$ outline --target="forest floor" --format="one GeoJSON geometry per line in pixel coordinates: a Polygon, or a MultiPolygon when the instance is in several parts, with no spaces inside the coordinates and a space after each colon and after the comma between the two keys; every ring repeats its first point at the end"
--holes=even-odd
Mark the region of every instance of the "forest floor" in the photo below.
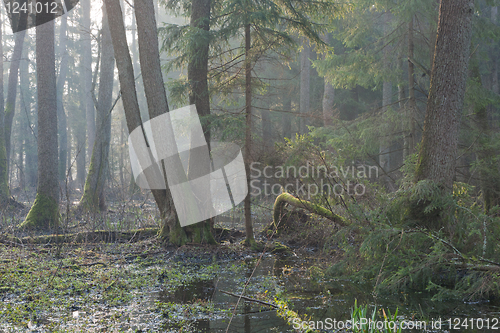
{"type": "MultiPolygon", "coordinates": [[[[14,233],[16,238],[4,239],[0,249],[0,332],[7,332],[200,332],[224,332],[234,314],[230,332],[240,332],[252,325],[260,328],[262,332],[293,332],[293,328],[278,314],[289,301],[290,289],[304,290],[304,284],[318,287],[312,281],[322,277],[322,271],[332,260],[315,245],[308,246],[291,242],[295,246],[279,254],[269,253],[278,240],[267,240],[269,248],[262,252],[254,252],[240,244],[244,238],[239,229],[244,229],[237,214],[223,218],[220,226],[235,228],[216,235],[220,245],[188,245],[178,248],[160,242],[155,236],[126,239],[115,239],[105,242],[93,239],[58,242],[46,241],[35,244],[28,239],[44,237],[43,233],[30,233],[14,229],[26,212],[19,211],[14,214],[3,214],[1,229],[3,235],[14,233]],[[252,299],[235,304],[239,299],[233,296],[243,294],[252,299]]],[[[88,233],[100,230],[107,233],[148,228],[152,230],[159,227],[152,200],[147,199],[111,206],[105,215],[93,216],[89,215],[67,218],[63,215],[63,230],[69,233],[88,233]]],[[[262,220],[256,223],[259,232],[270,220],[269,207],[258,213],[262,220]]],[[[314,290],[314,296],[327,297],[326,291],[314,290]]],[[[263,242],[268,237],[263,233],[256,237],[263,242]]]]}

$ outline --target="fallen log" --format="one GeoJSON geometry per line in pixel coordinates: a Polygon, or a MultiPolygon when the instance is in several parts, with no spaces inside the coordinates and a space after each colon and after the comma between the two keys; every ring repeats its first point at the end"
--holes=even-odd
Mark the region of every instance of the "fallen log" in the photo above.
{"type": "Polygon", "coordinates": [[[321,206],[312,202],[300,199],[295,197],[290,194],[285,192],[279,195],[276,199],[274,204],[273,215],[273,223],[276,228],[280,221],[283,216],[283,208],[285,204],[288,204],[298,208],[306,209],[312,213],[319,215],[328,219],[342,226],[346,226],[348,223],[344,218],[321,206]]]}

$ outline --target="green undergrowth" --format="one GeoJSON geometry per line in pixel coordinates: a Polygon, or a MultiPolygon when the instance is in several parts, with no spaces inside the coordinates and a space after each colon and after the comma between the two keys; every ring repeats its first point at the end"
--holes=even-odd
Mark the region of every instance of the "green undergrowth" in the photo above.
{"type": "Polygon", "coordinates": [[[500,294],[500,247],[498,246],[500,237],[500,220],[498,207],[486,215],[475,197],[470,186],[460,183],[455,183],[453,196],[445,197],[436,197],[434,184],[422,182],[413,186],[403,187],[393,195],[391,201],[388,205],[370,212],[367,224],[354,224],[339,231],[334,238],[343,254],[343,258],[329,269],[329,276],[344,276],[356,282],[373,284],[375,294],[388,295],[411,291],[428,291],[434,300],[443,300],[478,301],[498,298],[500,294]],[[437,229],[419,225],[417,219],[409,213],[414,205],[422,205],[423,213],[438,221],[441,227],[437,229]],[[442,212],[452,213],[445,217],[442,212]]]}

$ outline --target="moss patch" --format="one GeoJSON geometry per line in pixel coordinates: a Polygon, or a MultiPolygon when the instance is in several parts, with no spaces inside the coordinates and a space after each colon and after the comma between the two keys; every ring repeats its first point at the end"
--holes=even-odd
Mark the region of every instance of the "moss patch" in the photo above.
{"type": "Polygon", "coordinates": [[[24,222],[20,226],[21,228],[36,229],[42,229],[53,228],[57,226],[59,218],[58,205],[55,199],[45,195],[37,193],[34,203],[27,216],[24,222]]]}

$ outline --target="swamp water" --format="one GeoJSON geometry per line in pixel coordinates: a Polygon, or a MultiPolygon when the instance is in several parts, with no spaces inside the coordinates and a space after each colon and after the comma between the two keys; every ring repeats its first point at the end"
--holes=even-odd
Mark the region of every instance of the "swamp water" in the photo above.
{"type": "MultiPolygon", "coordinates": [[[[216,277],[205,280],[196,280],[171,291],[163,289],[150,295],[157,305],[168,304],[168,309],[160,320],[160,331],[173,332],[201,332],[205,333],[226,332],[254,333],[261,332],[300,332],[278,315],[276,309],[255,302],[241,300],[235,312],[237,297],[227,295],[219,290],[229,291],[235,294],[240,294],[246,281],[251,278],[245,290],[246,296],[265,295],[261,299],[274,303],[280,299],[286,301],[288,307],[296,312],[300,318],[300,323],[310,327],[313,320],[314,328],[318,328],[318,322],[323,321],[324,327],[314,332],[347,332],[347,330],[328,329],[327,319],[345,322],[351,318],[351,310],[356,299],[358,305],[368,305],[369,318],[375,307],[393,313],[398,308],[400,321],[405,320],[409,326],[422,318],[426,319],[426,329],[406,329],[402,332],[449,332],[448,319],[452,324],[451,331],[476,332],[495,331],[500,328],[500,322],[495,326],[493,318],[500,318],[500,306],[489,303],[439,302],[432,302],[428,295],[416,294],[402,294],[395,298],[375,298],[368,289],[353,284],[347,281],[326,281],[321,271],[316,268],[315,260],[300,259],[292,257],[278,257],[271,254],[260,259],[248,256],[237,264],[231,263],[219,265],[220,272],[216,277]],[[482,321],[483,329],[471,329],[470,318],[489,319],[490,329],[486,329],[486,321],[482,321]],[[441,318],[441,329],[431,329],[431,321],[441,318]],[[206,305],[200,309],[190,308],[193,301],[206,305]],[[469,320],[468,325],[463,325],[464,321],[469,320]],[[273,301],[273,295],[278,295],[273,301]]],[[[474,325],[480,324],[476,319],[474,325]]]]}
{"type": "MultiPolygon", "coordinates": [[[[373,296],[370,289],[343,280],[329,280],[324,276],[319,259],[289,256],[265,255],[259,260],[259,256],[254,254],[219,254],[209,253],[193,254],[188,251],[180,254],[162,252],[158,256],[126,257],[124,262],[115,264],[86,266],[80,269],[70,265],[59,266],[60,275],[51,273],[47,283],[59,289],[59,293],[51,294],[46,291],[31,291],[31,296],[13,291],[21,287],[5,288],[0,306],[0,332],[185,332],[204,333],[227,332],[245,333],[286,332],[298,332],[294,327],[279,316],[275,308],[252,301],[241,300],[234,311],[238,298],[221,292],[226,291],[239,296],[245,287],[245,296],[280,305],[286,304],[294,313],[295,318],[309,322],[332,320],[347,322],[356,298],[358,305],[368,305],[369,318],[376,306],[392,313],[399,308],[399,320],[410,321],[414,318],[431,320],[441,318],[443,324],[440,330],[427,328],[428,332],[450,332],[446,321],[452,317],[454,323],[469,318],[483,318],[483,330],[472,330],[462,325],[457,327],[462,332],[492,332],[500,330],[500,322],[494,327],[494,318],[500,318],[500,306],[492,303],[470,304],[462,302],[431,302],[428,296],[420,294],[400,294],[390,299],[373,296]],[[72,274],[78,279],[57,281],[72,274]],[[490,320],[490,329],[486,329],[486,319],[490,320]]],[[[20,274],[19,279],[26,280],[26,275],[36,279],[37,272],[23,272],[16,268],[12,274],[20,274]]],[[[346,332],[345,330],[321,329],[315,332],[346,332]]],[[[423,333],[423,329],[402,331],[423,333]]]]}

